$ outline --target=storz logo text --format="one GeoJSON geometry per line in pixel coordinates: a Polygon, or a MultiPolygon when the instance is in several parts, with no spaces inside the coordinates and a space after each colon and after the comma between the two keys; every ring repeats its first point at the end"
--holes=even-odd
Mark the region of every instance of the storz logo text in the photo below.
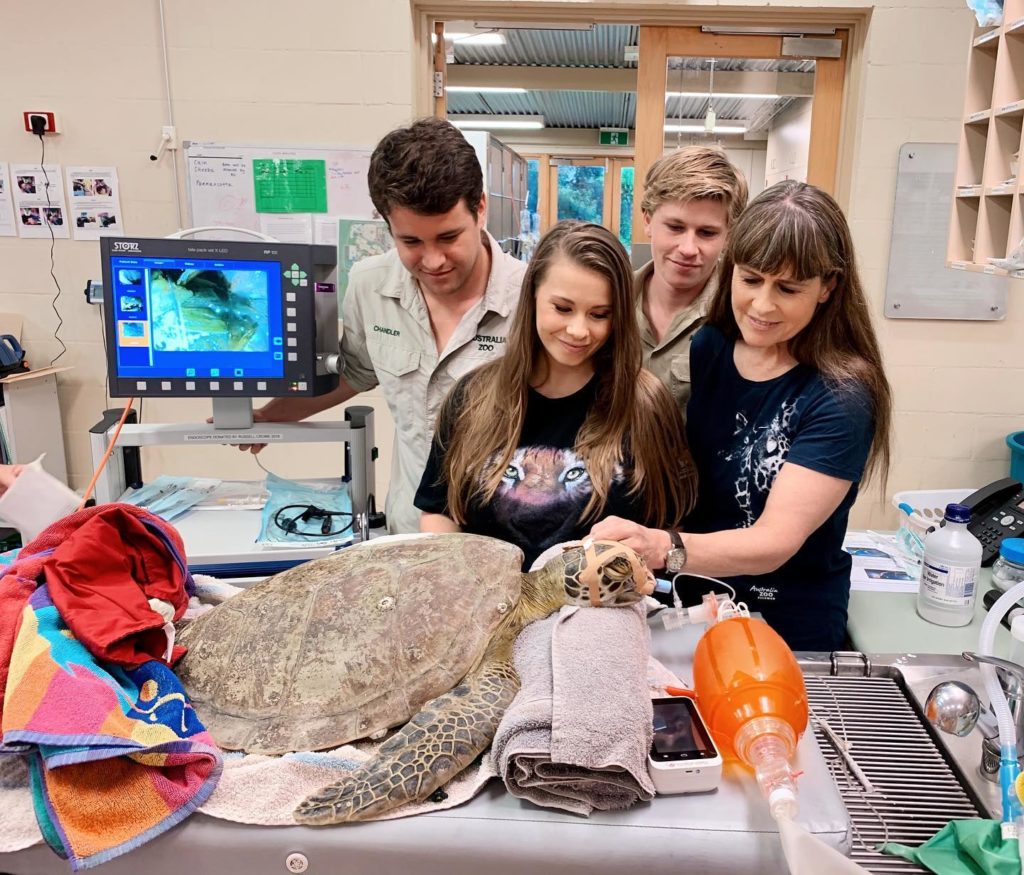
{"type": "Polygon", "coordinates": [[[139,244],[135,242],[117,241],[113,243],[113,251],[119,251],[123,252],[128,251],[139,252],[140,250],[139,244]]]}

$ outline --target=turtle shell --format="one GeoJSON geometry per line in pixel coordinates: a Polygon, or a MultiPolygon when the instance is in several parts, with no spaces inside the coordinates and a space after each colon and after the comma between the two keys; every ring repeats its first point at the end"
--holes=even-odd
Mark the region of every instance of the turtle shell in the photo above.
{"type": "Polygon", "coordinates": [[[295,567],[246,590],[191,622],[179,638],[189,651],[176,669],[199,716],[222,748],[267,754],[331,748],[407,722],[426,702],[454,688],[484,652],[498,623],[520,596],[522,554],[518,548],[488,537],[454,534],[359,545],[295,567]]]}

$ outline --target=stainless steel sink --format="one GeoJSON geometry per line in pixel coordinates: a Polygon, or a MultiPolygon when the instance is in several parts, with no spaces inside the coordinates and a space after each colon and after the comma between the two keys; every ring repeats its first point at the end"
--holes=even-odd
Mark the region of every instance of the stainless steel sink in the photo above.
{"type": "Polygon", "coordinates": [[[936,731],[924,717],[924,704],[933,687],[946,680],[964,681],[976,690],[983,689],[979,669],[960,656],[897,654],[864,655],[860,654],[835,655],[798,653],[805,676],[812,713],[823,716],[833,731],[849,742],[849,754],[874,788],[874,792],[865,792],[862,781],[855,776],[827,732],[815,724],[817,738],[849,812],[853,829],[851,857],[873,873],[926,871],[906,861],[879,853],[874,849],[885,840],[918,846],[951,820],[979,817],[1000,819],[999,786],[984,779],[980,772],[982,737],[977,728],[963,739],[936,731]]]}

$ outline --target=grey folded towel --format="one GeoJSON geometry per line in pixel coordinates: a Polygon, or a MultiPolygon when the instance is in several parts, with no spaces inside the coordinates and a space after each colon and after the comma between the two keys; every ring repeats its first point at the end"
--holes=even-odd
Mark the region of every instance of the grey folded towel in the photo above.
{"type": "Polygon", "coordinates": [[[518,636],[513,657],[523,685],[498,728],[490,753],[495,767],[510,793],[540,805],[588,815],[594,810],[617,810],[654,797],[654,789],[647,770],[647,756],[652,738],[652,709],[647,679],[649,635],[643,605],[626,608],[563,607],[558,614],[530,625],[518,636]]]}

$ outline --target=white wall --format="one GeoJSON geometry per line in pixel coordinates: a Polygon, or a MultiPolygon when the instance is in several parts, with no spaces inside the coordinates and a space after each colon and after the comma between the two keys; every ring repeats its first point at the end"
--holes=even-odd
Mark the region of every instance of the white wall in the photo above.
{"type": "MultiPolygon", "coordinates": [[[[980,484],[1006,472],[1008,454],[1002,436],[1024,425],[1024,287],[1014,281],[1006,320],[998,323],[887,321],[882,316],[898,149],[906,141],[956,142],[960,126],[972,16],[961,0],[790,0],[789,6],[873,9],[856,79],[848,83],[858,102],[843,134],[850,144],[846,206],[896,397],[896,458],[887,491],[980,484]]],[[[286,8],[269,0],[168,0],[166,4],[174,110],[180,138],[279,143],[370,143],[413,115],[414,75],[412,18],[407,0],[297,0],[286,8]]],[[[87,9],[72,0],[8,0],[2,5],[8,34],[44,34],[50,63],[41,63],[38,45],[29,39],[8,40],[0,60],[0,160],[26,162],[38,159],[38,142],[19,129],[22,109],[52,109],[61,114],[65,134],[48,141],[48,159],[63,164],[115,164],[120,172],[126,228],[133,234],[163,235],[176,227],[169,166],[148,161],[166,117],[156,0],[110,0],[87,9]]],[[[85,434],[103,405],[103,362],[97,311],[85,304],[79,290],[99,269],[96,244],[57,240],[55,272],[65,290],[60,301],[69,353],[60,360],[76,368],[60,381],[72,481],[81,486],[91,473],[85,434]]],[[[26,343],[36,366],[57,353],[47,242],[0,238],[0,311],[24,313],[26,343]]],[[[152,453],[150,472],[256,477],[262,473],[233,449],[213,449],[152,453]]],[[[336,448],[297,452],[267,450],[267,463],[289,477],[340,469],[336,448]]],[[[203,405],[181,401],[148,401],[146,419],[178,420],[205,415],[203,405]]],[[[857,504],[854,523],[880,525],[894,521],[885,498],[869,493],[857,504]]],[[[386,454],[390,423],[377,427],[386,454]]],[[[763,8],[763,0],[736,0],[733,5],[763,8]]],[[[718,4],[707,3],[709,21],[718,4]]]]}
{"type": "Polygon", "coordinates": [[[737,169],[741,171],[748,184],[748,194],[750,199],[756,197],[765,187],[766,148],[764,143],[756,142],[752,144],[757,148],[736,149],[726,145],[725,150],[730,160],[737,169]]]}
{"type": "Polygon", "coordinates": [[[772,120],[767,142],[765,171],[766,187],[785,180],[794,180],[806,183],[810,140],[812,99],[797,99],[783,112],[772,120]]]}
{"type": "MultiPolygon", "coordinates": [[[[411,16],[405,0],[377,0],[373,3],[301,0],[286,7],[271,0],[208,2],[201,0],[171,0],[165,3],[173,109],[179,139],[252,143],[373,145],[384,133],[412,118],[411,16]]],[[[39,47],[31,40],[9,40],[0,58],[0,161],[37,162],[40,143],[18,127],[22,109],[45,109],[58,111],[64,133],[46,140],[48,162],[118,166],[125,228],[130,235],[161,236],[177,229],[170,162],[149,162],[167,118],[157,2],[150,0],[112,0],[87,11],[70,0],[42,3],[8,0],[2,9],[8,33],[36,34],[46,41],[48,62],[40,63],[39,47]]],[[[59,378],[71,483],[84,487],[92,472],[86,433],[104,406],[104,361],[98,308],[85,304],[81,291],[88,278],[101,276],[97,243],[57,240],[54,271],[64,290],[57,304],[65,322],[60,334],[69,350],[57,363],[75,368],[59,378]]],[[[25,314],[24,340],[34,367],[44,364],[60,350],[52,335],[58,322],[49,304],[56,291],[49,275],[49,241],[0,238],[0,310],[25,314]]],[[[147,450],[143,453],[147,476],[166,473],[257,479],[263,476],[251,458],[229,448],[147,450]]],[[[342,472],[340,449],[326,444],[270,448],[260,457],[268,467],[289,478],[342,472]]],[[[145,400],[142,412],[146,421],[197,421],[209,415],[209,401],[145,400]]],[[[386,484],[393,426],[376,393],[369,394],[380,413],[376,429],[383,457],[377,466],[386,484]]]]}

